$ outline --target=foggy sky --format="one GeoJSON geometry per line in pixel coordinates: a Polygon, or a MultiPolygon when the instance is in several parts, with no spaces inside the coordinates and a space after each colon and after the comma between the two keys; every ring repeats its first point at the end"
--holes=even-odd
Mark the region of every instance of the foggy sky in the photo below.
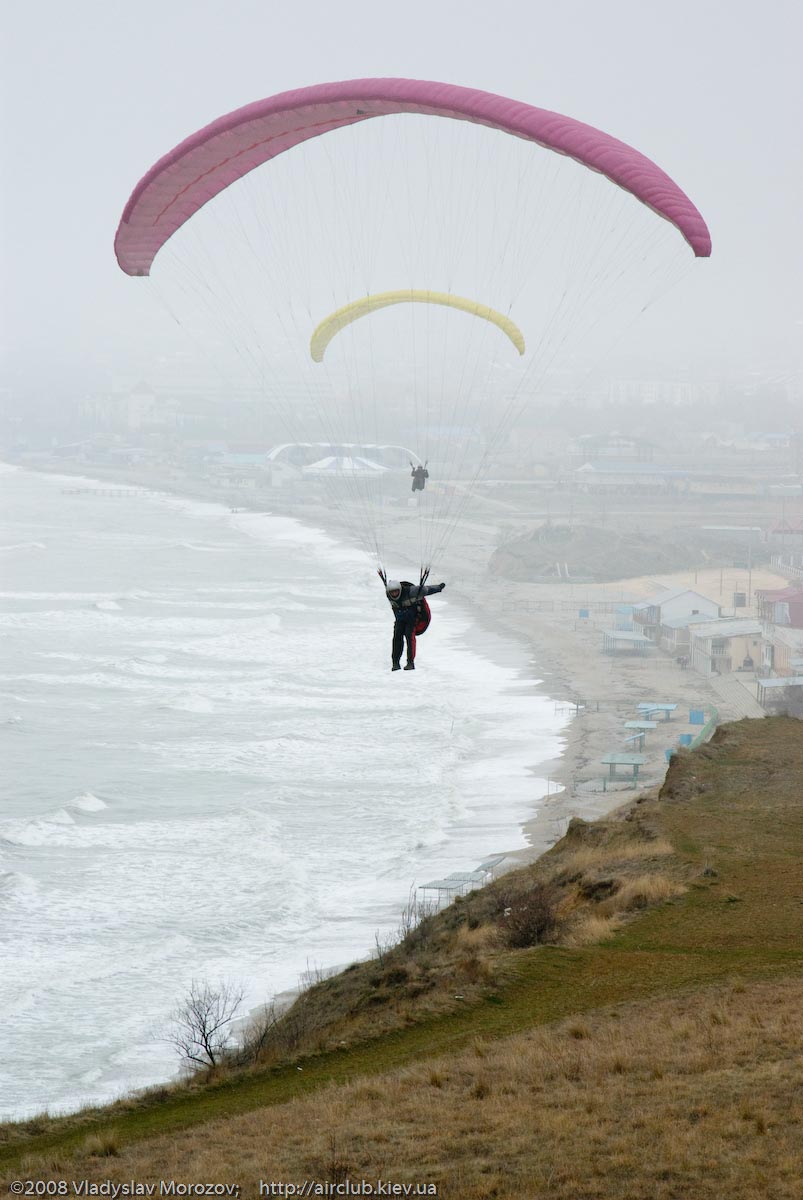
{"type": "Polygon", "coordinates": [[[713,253],[635,334],[660,347],[655,369],[671,367],[732,378],[751,372],[799,381],[803,359],[803,300],[801,296],[803,167],[801,146],[803,9],[797,0],[679,0],[671,5],[646,0],[511,0],[406,0],[404,4],[306,0],[278,4],[267,0],[72,0],[8,0],[2,11],[3,179],[3,348],[16,373],[76,373],[89,364],[113,372],[117,361],[160,341],[163,319],[138,284],[118,269],[111,244],[122,208],[135,183],[154,161],[184,137],[221,114],[276,92],[317,82],[368,76],[409,76],[483,88],[584,120],[633,145],[661,164],[703,212],[713,236],[713,253]]]}

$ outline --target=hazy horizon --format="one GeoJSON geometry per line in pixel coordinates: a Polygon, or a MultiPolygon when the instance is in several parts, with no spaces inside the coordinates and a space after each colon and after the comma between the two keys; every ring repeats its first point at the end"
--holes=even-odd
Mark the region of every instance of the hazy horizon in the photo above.
{"type": "Polygon", "coordinates": [[[136,373],[187,350],[185,341],[140,285],[119,271],[111,244],[125,200],[142,174],[178,141],[217,116],[263,96],[309,83],[364,76],[401,76],[440,79],[485,89],[574,116],[629,142],[660,164],[690,196],[709,223],[714,249],[655,310],[645,315],[605,366],[610,375],[774,378],[796,386],[800,379],[803,312],[798,280],[803,240],[798,212],[803,170],[795,120],[803,99],[798,57],[803,22],[798,4],[775,1],[756,14],[746,3],[706,6],[681,3],[666,11],[636,3],[551,5],[502,2],[493,8],[415,1],[396,13],[361,4],[268,9],[248,0],[193,5],[177,0],[167,8],[147,0],[135,9],[88,0],[77,7],[15,5],[4,17],[5,160],[13,165],[3,188],[6,296],[1,387],[45,387],[54,394],[105,385],[116,374],[136,373]]]}

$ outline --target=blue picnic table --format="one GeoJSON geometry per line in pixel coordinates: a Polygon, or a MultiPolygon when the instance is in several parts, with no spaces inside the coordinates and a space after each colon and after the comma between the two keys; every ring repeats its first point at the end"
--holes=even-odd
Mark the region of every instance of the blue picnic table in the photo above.
{"type": "Polygon", "coordinates": [[[671,715],[678,707],[678,703],[646,702],[640,702],[637,706],[639,711],[644,713],[655,714],[662,713],[665,721],[671,720],[671,715]]]}

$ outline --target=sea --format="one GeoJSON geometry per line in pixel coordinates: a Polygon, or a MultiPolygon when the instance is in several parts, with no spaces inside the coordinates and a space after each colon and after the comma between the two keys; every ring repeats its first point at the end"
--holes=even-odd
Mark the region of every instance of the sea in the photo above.
{"type": "Polygon", "coordinates": [[[244,992],[243,1014],[318,972],[365,957],[396,929],[413,890],[450,872],[472,870],[489,855],[524,847],[523,826],[549,788],[537,766],[560,755],[566,719],[535,687],[536,668],[518,644],[489,656],[474,614],[444,592],[432,601],[433,625],[420,640],[417,672],[390,672],[391,614],[371,564],[360,552],[295,519],[158,493],[109,495],[109,483],[1,466],[0,476],[0,662],[2,786],[0,797],[0,1119],[70,1111],[175,1077],[179,1067],[170,1039],[172,1017],[194,981],[231,984],[244,992]]]}

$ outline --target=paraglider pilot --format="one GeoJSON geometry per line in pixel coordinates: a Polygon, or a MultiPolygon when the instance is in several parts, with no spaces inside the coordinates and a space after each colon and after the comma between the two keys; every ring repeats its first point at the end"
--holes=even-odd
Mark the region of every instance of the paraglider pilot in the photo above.
{"type": "Polygon", "coordinates": [[[416,585],[408,581],[388,580],[382,576],[386,591],[386,595],[394,612],[394,627],[392,647],[392,671],[399,670],[402,651],[406,641],[407,651],[407,659],[404,670],[415,670],[416,637],[424,633],[428,627],[431,619],[431,614],[426,597],[444,591],[445,583],[429,586],[425,585],[426,574],[423,574],[421,583],[416,585]]]}
{"type": "Polygon", "coordinates": [[[425,480],[429,477],[429,473],[426,469],[426,466],[419,465],[413,467],[411,462],[412,472],[411,470],[412,484],[411,490],[414,492],[419,491],[423,491],[425,487],[425,480]]]}

